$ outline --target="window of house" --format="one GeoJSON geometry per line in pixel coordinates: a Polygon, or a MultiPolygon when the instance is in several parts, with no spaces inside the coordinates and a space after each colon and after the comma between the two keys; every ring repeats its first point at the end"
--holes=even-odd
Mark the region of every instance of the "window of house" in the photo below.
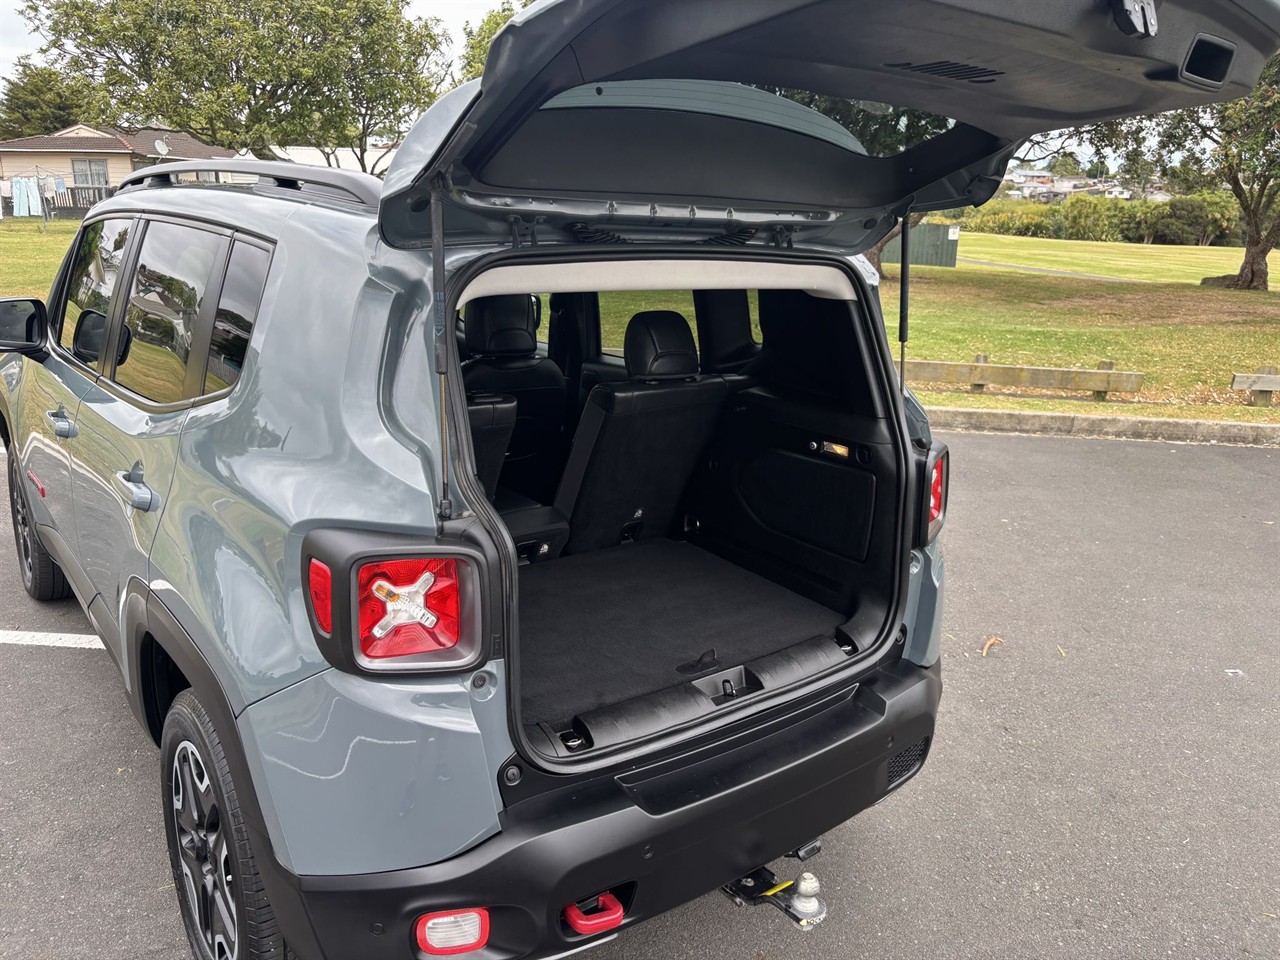
{"type": "Polygon", "coordinates": [[[117,363],[113,379],[131,392],[157,403],[171,403],[191,398],[186,389],[187,373],[197,322],[213,272],[225,253],[226,239],[213,233],[172,223],[152,222],[147,225],[127,301],[124,322],[133,337],[125,358],[117,363]]]}
{"type": "Polygon", "coordinates": [[[73,181],[76,186],[108,186],[108,172],[107,161],[102,159],[72,159],[72,165],[73,181]]]}
{"type": "Polygon", "coordinates": [[[98,221],[87,225],[80,234],[73,268],[68,280],[66,299],[59,332],[59,344],[69,352],[75,345],[76,331],[83,318],[88,322],[80,359],[89,363],[96,362],[106,330],[111,300],[122,263],[128,238],[134,221],[130,219],[98,221]]]}
{"type": "Polygon", "coordinates": [[[215,316],[203,391],[206,395],[232,387],[239,379],[245,359],[251,333],[265,284],[271,254],[261,247],[238,241],[233,247],[215,316]]]}

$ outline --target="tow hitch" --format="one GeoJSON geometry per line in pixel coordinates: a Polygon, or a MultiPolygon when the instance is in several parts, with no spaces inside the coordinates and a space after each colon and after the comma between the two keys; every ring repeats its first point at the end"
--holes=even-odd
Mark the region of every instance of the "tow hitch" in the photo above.
{"type": "MultiPolygon", "coordinates": [[[[820,886],[818,879],[812,872],[804,871],[796,881],[779,881],[776,875],[766,867],[762,867],[720,889],[737,906],[755,906],[767,903],[779,909],[803,932],[810,931],[827,916],[827,903],[819,898],[820,886]]],[[[803,862],[820,853],[820,842],[815,841],[789,855],[803,862]]]]}

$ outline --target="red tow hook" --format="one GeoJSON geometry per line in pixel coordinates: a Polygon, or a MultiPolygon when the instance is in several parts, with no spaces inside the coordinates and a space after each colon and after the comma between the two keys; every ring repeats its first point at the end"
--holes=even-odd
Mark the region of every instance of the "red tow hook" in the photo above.
{"type": "Polygon", "coordinates": [[[610,891],[597,896],[594,909],[588,914],[576,903],[572,903],[564,908],[564,918],[569,927],[577,934],[587,936],[603,933],[617,928],[623,923],[625,911],[620,901],[610,891]]]}

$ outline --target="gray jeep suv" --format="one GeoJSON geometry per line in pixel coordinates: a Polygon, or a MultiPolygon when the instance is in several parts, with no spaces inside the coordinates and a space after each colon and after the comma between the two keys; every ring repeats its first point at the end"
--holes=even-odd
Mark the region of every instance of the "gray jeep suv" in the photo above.
{"type": "Polygon", "coordinates": [[[1068,124],[1209,102],[1247,92],[1280,40],[1276,0],[1165,0],[1089,0],[1012,4],[1000,0],[680,2],[564,1],[529,6],[494,41],[485,76],[441,98],[405,140],[385,181],[343,171],[264,162],[171,163],[134,172],[87,217],[44,303],[17,299],[0,305],[0,418],[22,580],[37,600],[76,596],[121,671],[130,705],[161,749],[161,798],[177,895],[194,954],[202,960],[562,956],[718,887],[739,904],[771,904],[808,930],[826,913],[812,874],[781,883],[763,866],[786,854],[809,860],[822,834],[900,787],[920,770],[930,749],[941,690],[939,649],[948,455],[895,373],[876,291],[852,260],[909,212],[984,202],[1026,136],[1068,124]]]}

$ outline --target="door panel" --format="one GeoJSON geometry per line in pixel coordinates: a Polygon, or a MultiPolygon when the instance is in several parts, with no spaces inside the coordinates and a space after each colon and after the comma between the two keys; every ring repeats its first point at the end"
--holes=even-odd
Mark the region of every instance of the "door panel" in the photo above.
{"type": "Polygon", "coordinates": [[[109,642],[118,628],[121,598],[131,577],[149,582],[149,554],[174,475],[179,438],[192,401],[205,387],[205,368],[216,297],[226,260],[229,240],[220,234],[168,222],[148,222],[124,291],[120,318],[110,339],[114,360],[109,373],[85,395],[78,416],[79,439],[72,467],[79,555],[104,605],[94,611],[109,642]]]}
{"type": "Polygon", "coordinates": [[[114,219],[87,223],[77,238],[69,272],[55,288],[63,291],[51,306],[50,320],[56,345],[42,363],[29,365],[30,393],[24,398],[21,434],[29,439],[22,453],[24,470],[36,476],[27,491],[36,523],[53,528],[71,555],[75,554],[77,541],[73,505],[72,459],[79,437],[76,422],[80,403],[99,377],[97,348],[101,346],[116,294],[117,279],[124,264],[134,220],[114,219]],[[85,317],[92,317],[97,337],[87,337],[88,327],[81,331],[81,354],[75,359],[76,333],[85,317]]]}

